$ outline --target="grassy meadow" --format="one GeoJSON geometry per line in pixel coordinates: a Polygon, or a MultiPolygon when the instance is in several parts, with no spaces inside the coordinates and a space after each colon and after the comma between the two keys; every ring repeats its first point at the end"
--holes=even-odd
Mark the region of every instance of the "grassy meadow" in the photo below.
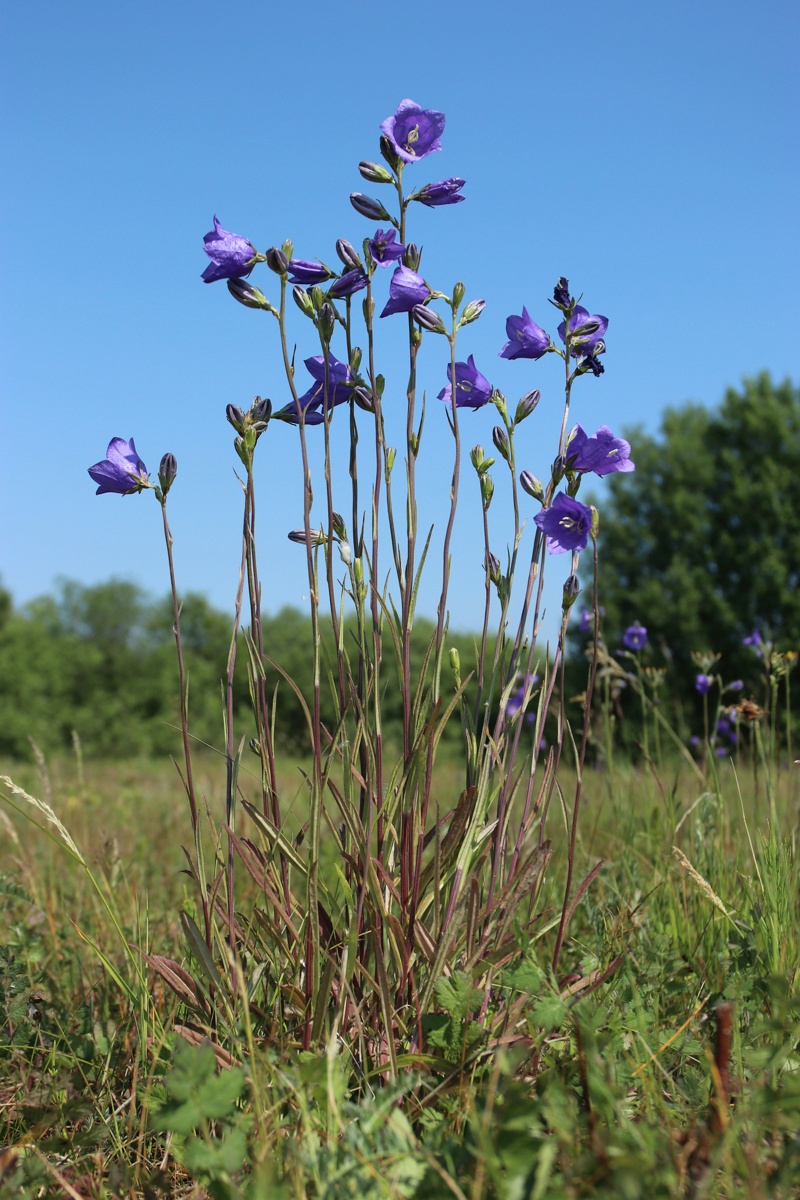
{"type": "MultiPolygon", "coordinates": [[[[518,925],[519,955],[503,983],[527,998],[497,1036],[477,981],[453,975],[440,1022],[396,1070],[354,1079],[342,1044],[330,1035],[324,1052],[304,1052],[269,1019],[266,982],[244,977],[248,999],[214,1049],[198,1029],[197,1016],[141,955],[175,960],[203,980],[201,954],[188,952],[179,909],[195,912],[194,891],[181,848],[188,831],[185,796],[173,765],[138,761],[110,765],[65,757],[46,764],[2,764],[16,786],[49,806],[75,844],[70,849],[47,814],[4,784],[0,878],[4,933],[0,979],[2,1046],[0,1194],[24,1197],[288,1196],[627,1197],[794,1197],[800,1194],[800,1006],[797,995],[800,925],[797,867],[798,784],[787,768],[779,773],[773,798],[780,831],[772,823],[765,779],[742,764],[721,761],[705,786],[684,760],[661,769],[587,770],[576,854],[576,876],[582,880],[602,860],[575,910],[558,978],[547,968],[563,890],[565,820],[556,794],[546,818],[555,849],[536,906],[542,917],[526,932],[518,925]]],[[[208,756],[196,762],[196,790],[209,804],[203,834],[206,857],[223,856],[224,760],[208,756]]],[[[280,789],[287,802],[287,829],[303,829],[306,763],[282,760],[280,789]]],[[[433,791],[443,808],[454,802],[462,782],[454,759],[438,767],[433,791]]],[[[252,920],[258,889],[237,863],[239,920],[252,920]]],[[[323,875],[336,871],[330,833],[323,835],[323,875]]],[[[575,778],[562,771],[558,781],[566,806],[575,778]]]]}

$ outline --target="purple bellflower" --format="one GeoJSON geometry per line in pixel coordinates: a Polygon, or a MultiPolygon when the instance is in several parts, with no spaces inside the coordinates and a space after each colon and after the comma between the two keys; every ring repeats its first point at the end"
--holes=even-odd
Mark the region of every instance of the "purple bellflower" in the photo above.
{"type": "Polygon", "coordinates": [[[548,549],[551,554],[583,550],[587,546],[592,524],[592,508],[560,492],[554,499],[551,507],[543,510],[534,517],[535,524],[546,535],[548,549]]]}
{"type": "Polygon", "coordinates": [[[416,304],[421,304],[431,296],[431,290],[420,275],[402,265],[396,268],[392,276],[389,289],[389,299],[380,315],[384,317],[397,313],[408,313],[416,304]]]}
{"type": "Polygon", "coordinates": [[[412,163],[441,148],[440,138],[445,126],[445,115],[437,111],[423,109],[410,99],[404,99],[398,107],[394,115],[386,119],[380,126],[382,132],[389,140],[398,156],[406,163],[412,163]]]}
{"type": "MultiPolygon", "coordinates": [[[[493,391],[492,386],[489,382],[475,367],[474,358],[470,355],[467,362],[457,362],[455,366],[456,382],[455,380],[456,407],[478,409],[487,403],[490,399],[493,391]]],[[[447,372],[450,383],[438,394],[438,398],[451,404],[452,382],[452,367],[448,365],[447,372]]]]}
{"type": "Polygon", "coordinates": [[[579,631],[582,633],[587,633],[593,629],[593,614],[589,609],[582,608],[579,624],[579,631]]]}
{"type": "Polygon", "coordinates": [[[212,263],[206,268],[201,277],[207,283],[225,279],[239,278],[249,275],[256,261],[257,253],[252,244],[246,239],[223,229],[215,214],[214,219],[214,230],[204,235],[204,249],[212,263]]]}
{"type": "Polygon", "coordinates": [[[319,261],[313,260],[291,259],[288,265],[289,279],[290,283],[306,286],[312,286],[324,283],[333,275],[332,271],[319,261]]]}
{"type": "Polygon", "coordinates": [[[614,472],[631,472],[636,468],[630,458],[630,444],[624,439],[615,437],[607,426],[601,426],[591,438],[587,436],[581,425],[577,424],[571,433],[566,452],[567,463],[572,469],[581,473],[592,472],[601,477],[614,472]]]}
{"type": "Polygon", "coordinates": [[[759,630],[755,629],[751,634],[743,639],[743,645],[749,646],[753,648],[755,652],[759,657],[763,657],[764,652],[763,647],[764,643],[759,630]]]}
{"type": "Polygon", "coordinates": [[[499,356],[509,359],[539,359],[545,354],[550,344],[550,336],[530,318],[527,310],[523,305],[522,316],[508,316],[506,323],[506,333],[509,340],[499,352],[499,356]]]}
{"type": "Polygon", "coordinates": [[[742,691],[744,687],[744,683],[742,679],[737,679],[728,684],[725,690],[735,692],[742,691]]]}
{"type": "Polygon", "coordinates": [[[456,177],[425,185],[420,191],[412,195],[410,199],[418,201],[430,207],[444,206],[461,202],[466,198],[459,194],[461,190],[465,185],[466,180],[456,177]]]}
{"type": "MultiPolygon", "coordinates": [[[[577,304],[569,323],[570,332],[574,335],[572,342],[571,353],[572,357],[585,357],[594,358],[599,345],[603,340],[608,324],[608,317],[590,314],[587,309],[577,304]],[[585,333],[580,332],[583,326],[589,327],[585,333]]],[[[560,339],[565,342],[566,323],[562,321],[558,328],[560,339]]]]}
{"type": "Polygon", "coordinates": [[[701,673],[696,676],[695,683],[695,688],[698,693],[705,696],[710,690],[714,683],[714,677],[707,674],[701,673]]]}
{"type": "Polygon", "coordinates": [[[107,458],[87,469],[92,480],[99,484],[96,494],[113,493],[124,495],[140,492],[146,487],[150,486],[147,470],[136,450],[133,438],[128,441],[117,437],[112,439],[107,448],[107,458]]]}
{"type": "Polygon", "coordinates": [[[363,269],[357,268],[343,274],[333,282],[329,290],[329,295],[336,300],[348,297],[367,286],[368,279],[363,269]]]}
{"type": "Polygon", "coordinates": [[[405,246],[396,240],[397,235],[394,229],[384,230],[380,227],[369,242],[369,252],[376,265],[384,268],[399,260],[405,252],[405,246]]]}
{"type": "MultiPolygon", "coordinates": [[[[314,380],[310,389],[297,400],[303,412],[306,426],[321,424],[325,418],[325,359],[320,355],[305,360],[305,365],[314,380]]],[[[327,406],[329,410],[349,400],[353,393],[354,377],[348,365],[338,361],[333,355],[328,355],[328,397],[327,406]]],[[[298,424],[297,404],[291,402],[274,415],[292,424],[298,424]]]]}
{"type": "Polygon", "coordinates": [[[640,650],[647,644],[648,638],[648,633],[646,628],[637,620],[625,630],[622,639],[623,646],[627,649],[634,651],[640,650]]]}
{"type": "MultiPolygon", "coordinates": [[[[509,719],[513,718],[520,710],[527,690],[536,686],[539,681],[539,676],[537,672],[532,676],[527,674],[524,680],[514,691],[509,698],[506,709],[506,714],[509,719]]],[[[534,723],[536,719],[536,714],[532,712],[526,712],[524,719],[526,723],[534,723]]]]}

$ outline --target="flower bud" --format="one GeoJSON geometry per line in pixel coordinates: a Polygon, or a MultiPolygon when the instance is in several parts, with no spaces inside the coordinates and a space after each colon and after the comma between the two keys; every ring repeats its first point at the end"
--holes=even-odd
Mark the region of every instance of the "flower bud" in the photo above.
{"type": "Polygon", "coordinates": [[[298,529],[288,532],[288,539],[297,544],[303,545],[318,546],[325,545],[327,540],[325,533],[322,529],[317,530],[311,529],[307,538],[305,529],[298,529]]]}
{"type": "Polygon", "coordinates": [[[350,355],[349,364],[351,369],[354,374],[358,374],[362,359],[362,353],[361,348],[356,346],[352,348],[350,355]]]}
{"type": "Polygon", "coordinates": [[[460,323],[462,326],[473,322],[479,318],[485,307],[485,300],[481,299],[468,302],[461,317],[460,323]]]}
{"type": "Polygon", "coordinates": [[[266,251],[265,259],[269,268],[279,275],[286,275],[288,272],[289,262],[289,258],[283,249],[276,247],[272,247],[266,251]]]}
{"type": "Polygon", "coordinates": [[[596,507],[590,505],[592,514],[591,535],[593,539],[597,538],[599,530],[599,512],[596,507]]]}
{"type": "Polygon", "coordinates": [[[501,565],[499,559],[492,553],[488,551],[486,565],[490,579],[493,583],[497,584],[500,578],[501,572],[501,565]]]}
{"type": "Polygon", "coordinates": [[[272,403],[270,399],[263,399],[259,396],[256,396],[250,410],[250,417],[253,422],[268,424],[272,414],[272,403]]]}
{"type": "Polygon", "coordinates": [[[390,139],[383,133],[380,138],[379,145],[381,155],[393,170],[396,171],[400,165],[401,161],[395,150],[394,145],[390,139]]]}
{"type": "Polygon", "coordinates": [[[396,457],[396,449],[387,446],[386,453],[386,472],[387,478],[390,475],[394,465],[396,457]]]}
{"type": "Polygon", "coordinates": [[[493,429],[492,434],[493,442],[496,448],[503,458],[508,462],[510,461],[510,446],[508,437],[506,431],[501,427],[497,425],[493,429]]]}
{"type": "Polygon", "coordinates": [[[571,307],[572,303],[569,292],[569,283],[567,279],[563,277],[559,277],[557,284],[554,290],[554,303],[565,311],[571,307]]]}
{"type": "Polygon", "coordinates": [[[449,652],[449,660],[451,668],[455,673],[460,673],[460,655],[457,647],[452,647],[449,652]]]}
{"type": "Polygon", "coordinates": [[[370,295],[364,298],[362,305],[362,310],[365,322],[368,326],[370,324],[374,316],[375,308],[375,301],[370,295]]]}
{"type": "Polygon", "coordinates": [[[539,389],[534,389],[521,398],[518,404],[515,416],[515,423],[518,423],[530,416],[538,405],[540,398],[540,393],[539,389]]]}
{"type": "Polygon", "coordinates": [[[294,257],[294,246],[291,239],[286,239],[282,244],[281,249],[287,260],[288,263],[294,257]]]}
{"type": "Polygon", "coordinates": [[[329,342],[333,334],[335,323],[335,317],[333,308],[330,303],[326,302],[320,306],[318,321],[318,326],[320,334],[325,341],[329,342]]]}
{"type": "Polygon", "coordinates": [[[476,470],[480,470],[484,457],[484,448],[479,444],[471,448],[470,457],[472,464],[476,470]]]}
{"type": "Polygon", "coordinates": [[[482,497],[485,509],[488,509],[492,499],[494,490],[494,484],[492,479],[488,472],[480,473],[480,485],[482,497]]]}
{"type": "Polygon", "coordinates": [[[276,311],[260,290],[251,284],[241,279],[228,279],[227,284],[229,292],[235,299],[246,307],[268,311],[276,311]]]}
{"type": "Polygon", "coordinates": [[[531,473],[527,471],[523,471],[520,475],[519,480],[524,491],[540,502],[544,502],[544,489],[540,480],[531,473]]]}
{"type": "Polygon", "coordinates": [[[446,333],[446,329],[440,316],[434,311],[421,304],[417,304],[412,309],[411,314],[414,320],[424,329],[430,332],[435,333],[442,334],[446,333]]]}
{"type": "Polygon", "coordinates": [[[452,301],[453,308],[456,312],[460,307],[464,297],[466,285],[462,282],[457,282],[454,286],[453,290],[452,301]]]}
{"type": "Polygon", "coordinates": [[[421,252],[418,248],[415,243],[407,243],[404,255],[402,259],[403,265],[413,271],[417,272],[420,264],[421,252]]]}
{"type": "Polygon", "coordinates": [[[367,286],[368,279],[362,267],[344,273],[332,283],[329,290],[329,295],[336,299],[346,298],[352,295],[357,291],[367,286]]]}
{"type": "Polygon", "coordinates": [[[367,388],[360,386],[354,388],[351,393],[352,398],[361,410],[374,414],[375,409],[373,396],[367,388]]]}
{"type": "Polygon", "coordinates": [[[342,538],[346,537],[346,528],[344,518],[338,512],[334,511],[332,514],[332,522],[333,530],[337,537],[342,538]]]}
{"type": "Polygon", "coordinates": [[[577,575],[571,574],[566,581],[563,588],[562,601],[562,611],[566,612],[571,608],[581,590],[577,575]]]}
{"type": "Polygon", "coordinates": [[[336,243],[336,251],[341,261],[348,270],[361,270],[363,266],[362,260],[352,244],[344,239],[339,239],[336,243]]]}
{"type": "Polygon", "coordinates": [[[563,478],[567,465],[567,460],[565,455],[558,455],[552,465],[552,479],[556,484],[563,478]]]}
{"type": "Polygon", "coordinates": [[[378,164],[366,160],[359,163],[358,169],[362,177],[367,181],[378,184],[388,184],[394,182],[392,175],[386,168],[378,164]]]}
{"type": "Polygon", "coordinates": [[[361,193],[355,192],[350,194],[350,201],[355,210],[368,219],[376,221],[383,221],[390,220],[390,215],[383,205],[378,201],[368,197],[361,193]]]}
{"type": "Polygon", "coordinates": [[[299,309],[308,317],[313,319],[315,315],[313,304],[309,295],[305,289],[301,285],[296,285],[293,289],[293,297],[299,309]]]}
{"type": "Polygon", "coordinates": [[[244,431],[244,426],[245,418],[242,409],[237,406],[229,403],[226,407],[226,417],[228,421],[236,431],[237,433],[242,434],[244,431]]]}
{"type": "Polygon", "coordinates": [[[161,489],[164,496],[168,493],[177,474],[177,462],[175,456],[171,453],[166,453],[162,458],[159,468],[158,476],[161,489]]]}

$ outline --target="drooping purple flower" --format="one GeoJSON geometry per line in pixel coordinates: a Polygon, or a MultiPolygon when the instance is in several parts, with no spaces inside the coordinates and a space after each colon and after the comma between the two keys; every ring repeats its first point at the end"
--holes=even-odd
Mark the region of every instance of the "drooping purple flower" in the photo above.
{"type": "Polygon", "coordinates": [[[418,201],[430,207],[444,206],[461,202],[466,198],[459,194],[466,181],[458,177],[454,177],[449,179],[425,185],[420,191],[412,195],[410,199],[418,201]]]}
{"type": "MultiPolygon", "coordinates": [[[[306,425],[316,425],[324,422],[325,406],[325,358],[320,355],[305,360],[305,365],[312,377],[314,382],[307,392],[297,399],[303,413],[306,425]]],[[[348,365],[338,361],[333,355],[328,355],[328,390],[327,409],[329,410],[349,400],[353,393],[354,377],[348,365]]],[[[298,424],[297,404],[291,402],[273,416],[294,424],[298,424]]]]}
{"type": "Polygon", "coordinates": [[[601,426],[592,437],[588,437],[581,425],[577,424],[571,434],[567,446],[566,457],[571,469],[583,473],[592,472],[602,477],[614,472],[632,472],[635,468],[630,458],[630,444],[624,439],[615,437],[607,426],[601,426]]]}
{"type": "Polygon", "coordinates": [[[329,268],[317,260],[305,260],[292,258],[288,264],[289,278],[290,283],[306,286],[312,286],[321,284],[328,280],[334,274],[329,268]]]}
{"type": "Polygon", "coordinates": [[[366,287],[368,282],[365,272],[359,268],[345,273],[333,282],[329,290],[329,295],[335,299],[345,298],[366,287]]]}
{"type": "Polygon", "coordinates": [[[742,679],[738,679],[728,684],[725,690],[736,692],[742,691],[744,687],[744,683],[742,679]]]}
{"type": "Polygon", "coordinates": [[[509,359],[539,359],[546,353],[550,342],[549,335],[530,318],[527,310],[523,305],[522,316],[511,315],[506,320],[506,333],[509,340],[499,352],[499,356],[509,359]]]}
{"type": "Polygon", "coordinates": [[[384,317],[397,313],[407,313],[417,304],[422,304],[431,296],[431,290],[420,275],[402,265],[396,268],[392,276],[389,289],[389,299],[380,315],[384,317]]]}
{"type": "Polygon", "coordinates": [[[384,268],[397,261],[402,257],[405,251],[405,246],[396,240],[397,235],[395,229],[384,230],[380,227],[369,242],[369,252],[376,265],[384,268]]]}
{"type": "Polygon", "coordinates": [[[255,263],[257,252],[251,243],[246,239],[223,229],[215,214],[214,219],[214,230],[204,235],[204,249],[212,263],[206,268],[201,277],[207,283],[225,279],[239,278],[249,275],[255,263]]]}
{"type": "Polygon", "coordinates": [[[382,132],[389,140],[398,156],[406,163],[413,163],[433,152],[441,149],[440,137],[445,127],[445,114],[434,110],[424,110],[411,99],[404,99],[398,107],[394,115],[386,119],[380,126],[382,132]]]}
{"type": "Polygon", "coordinates": [[[113,493],[124,495],[140,492],[150,484],[146,467],[136,450],[133,438],[128,441],[115,436],[108,445],[106,459],[88,468],[88,472],[93,481],[99,484],[96,494],[113,493]]]}
{"type": "Polygon", "coordinates": [[[648,633],[646,628],[642,626],[637,619],[633,625],[629,626],[625,631],[622,638],[623,646],[630,650],[637,651],[641,649],[647,644],[648,638],[648,633]]]}
{"type": "MultiPolygon", "coordinates": [[[[474,409],[480,408],[488,402],[493,392],[492,386],[486,378],[479,372],[474,363],[474,359],[471,354],[466,363],[458,362],[455,365],[456,383],[455,381],[456,407],[461,408],[467,407],[474,409]]],[[[449,382],[438,395],[439,399],[451,404],[452,380],[452,368],[449,364],[447,370],[449,382]]]]}
{"type": "Polygon", "coordinates": [[[537,526],[546,535],[548,549],[551,554],[584,550],[590,535],[592,523],[592,509],[564,493],[559,493],[554,499],[551,507],[537,514],[534,519],[537,526]]]}
{"type": "MultiPolygon", "coordinates": [[[[580,305],[576,305],[569,323],[569,329],[573,336],[571,340],[571,357],[594,357],[598,345],[603,339],[608,326],[608,317],[590,314],[587,309],[580,305]]],[[[558,332],[562,342],[565,341],[566,323],[562,321],[558,328],[558,332]]]]}
{"type": "Polygon", "coordinates": [[[705,696],[710,690],[714,683],[714,677],[707,674],[701,673],[696,676],[695,683],[695,687],[698,693],[705,696]]]}

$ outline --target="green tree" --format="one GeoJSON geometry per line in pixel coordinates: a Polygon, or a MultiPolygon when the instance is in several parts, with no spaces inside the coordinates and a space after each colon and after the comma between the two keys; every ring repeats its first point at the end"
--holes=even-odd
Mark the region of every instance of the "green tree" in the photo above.
{"type": "Polygon", "coordinates": [[[756,676],[757,659],[741,642],[756,627],[786,649],[800,646],[800,390],[788,381],[776,387],[766,373],[745,381],[741,391],[729,389],[719,409],[711,410],[693,404],[666,410],[659,437],[628,430],[637,471],[610,478],[611,497],[600,507],[600,603],[605,609],[605,635],[610,648],[618,645],[622,631],[637,618],[648,628],[653,646],[662,648],[685,677],[692,673],[691,651],[713,650],[723,655],[719,668],[725,678],[756,676]]]}

